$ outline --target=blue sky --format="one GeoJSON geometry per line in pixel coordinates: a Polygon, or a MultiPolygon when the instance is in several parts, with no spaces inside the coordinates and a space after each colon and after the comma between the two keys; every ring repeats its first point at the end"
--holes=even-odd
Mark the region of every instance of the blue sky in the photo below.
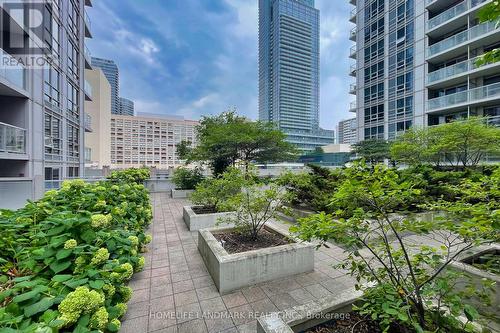
{"type": "MultiPolygon", "coordinates": [[[[258,0],[93,0],[93,8],[87,8],[91,21],[93,37],[88,43],[92,55],[115,60],[120,70],[120,95],[135,101],[137,112],[181,115],[189,119],[197,119],[203,115],[216,114],[235,106],[240,114],[256,120],[258,113],[258,83],[257,79],[258,63],[257,37],[258,31],[258,0]]],[[[354,79],[348,76],[350,43],[348,36],[351,25],[348,21],[350,6],[346,0],[316,0],[316,7],[321,11],[321,95],[320,112],[321,126],[333,130],[339,121],[353,116],[348,110],[349,99],[354,98],[348,94],[349,85],[354,79]]]]}

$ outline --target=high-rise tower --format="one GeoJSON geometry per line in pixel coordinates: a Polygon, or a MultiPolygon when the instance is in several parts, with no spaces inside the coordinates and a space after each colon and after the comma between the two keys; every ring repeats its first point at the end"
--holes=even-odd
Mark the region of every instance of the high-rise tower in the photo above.
{"type": "Polygon", "coordinates": [[[274,122],[283,131],[287,134],[288,141],[295,144],[302,150],[311,150],[318,146],[334,143],[334,132],[319,128],[319,10],[314,7],[314,0],[259,0],[259,116],[261,120],[274,122]]]}

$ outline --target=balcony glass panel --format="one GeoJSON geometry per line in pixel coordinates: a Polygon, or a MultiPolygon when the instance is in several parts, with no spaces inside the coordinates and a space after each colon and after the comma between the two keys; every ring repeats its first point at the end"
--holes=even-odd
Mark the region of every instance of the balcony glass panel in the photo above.
{"type": "Polygon", "coordinates": [[[480,24],[469,29],[454,35],[430,46],[429,47],[427,52],[429,57],[437,54],[473,39],[491,32],[497,29],[496,23],[492,22],[485,22],[487,23],[480,24]]]}
{"type": "Polygon", "coordinates": [[[434,110],[444,108],[458,104],[465,103],[471,103],[485,99],[496,97],[500,97],[500,83],[496,83],[494,84],[488,85],[448,95],[428,100],[427,110],[434,110]]]}
{"type": "Polygon", "coordinates": [[[491,64],[486,64],[482,66],[478,66],[477,63],[478,57],[468,60],[449,66],[443,68],[433,72],[429,73],[427,77],[427,83],[431,83],[439,81],[461,74],[477,69],[484,66],[490,65],[491,64]]]}
{"type": "Polygon", "coordinates": [[[24,89],[26,88],[25,81],[25,68],[21,65],[16,63],[16,61],[8,54],[1,49],[0,50],[0,75],[8,81],[18,87],[24,89]]]}
{"type": "Polygon", "coordinates": [[[0,152],[14,153],[23,154],[26,152],[26,130],[21,128],[0,122],[0,152]]]}
{"type": "Polygon", "coordinates": [[[465,12],[468,10],[470,1],[465,1],[453,7],[434,17],[428,21],[427,27],[429,30],[444,23],[445,22],[465,12]]]}

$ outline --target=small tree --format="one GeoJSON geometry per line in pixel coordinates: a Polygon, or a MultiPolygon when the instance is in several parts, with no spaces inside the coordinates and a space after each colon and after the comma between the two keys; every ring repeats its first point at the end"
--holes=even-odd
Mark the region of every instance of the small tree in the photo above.
{"type": "Polygon", "coordinates": [[[190,154],[192,150],[192,143],[189,141],[181,141],[176,147],[176,152],[179,157],[179,159],[184,160],[188,160],[190,156],[190,154]]]}
{"type": "Polygon", "coordinates": [[[198,141],[198,145],[187,153],[187,160],[194,161],[208,162],[214,174],[218,175],[224,172],[224,170],[230,166],[234,166],[238,163],[242,163],[247,170],[252,161],[263,162],[275,162],[293,159],[295,155],[295,150],[293,146],[285,141],[286,135],[278,129],[275,128],[273,124],[259,121],[253,122],[243,117],[239,116],[233,111],[228,111],[216,116],[202,118],[200,124],[197,128],[198,141]]]}
{"type": "Polygon", "coordinates": [[[275,184],[271,184],[268,189],[263,189],[261,186],[253,184],[248,186],[239,193],[235,195],[227,201],[227,207],[231,207],[230,211],[235,211],[235,214],[222,218],[221,223],[233,223],[239,231],[251,239],[256,240],[265,224],[272,218],[276,218],[279,211],[288,200],[289,196],[286,190],[275,184]]]}
{"type": "Polygon", "coordinates": [[[380,139],[368,139],[353,145],[354,153],[356,153],[359,158],[365,160],[371,164],[374,164],[382,162],[386,159],[390,158],[389,145],[387,141],[380,139]]]}
{"type": "Polygon", "coordinates": [[[414,127],[405,132],[401,135],[397,137],[395,141],[390,146],[390,151],[391,159],[409,165],[419,165],[428,163],[438,165],[440,164],[440,153],[434,149],[434,147],[438,139],[434,132],[428,128],[418,128],[414,127]]]}
{"type": "Polygon", "coordinates": [[[229,199],[240,192],[245,183],[245,178],[242,172],[236,168],[229,168],[221,175],[217,177],[205,179],[197,185],[195,190],[190,199],[194,204],[203,206],[206,208],[221,212],[229,208],[223,204],[229,200],[229,199]]]}
{"type": "MultiPolygon", "coordinates": [[[[322,213],[301,220],[298,227],[292,228],[304,240],[318,239],[323,242],[333,240],[345,246],[348,257],[339,267],[349,269],[358,282],[357,287],[364,289],[364,296],[357,310],[373,319],[378,320],[385,331],[395,325],[414,328],[418,332],[439,331],[443,328],[465,332],[472,332],[473,328],[470,322],[462,323],[455,318],[464,314],[469,321],[475,320],[478,314],[473,307],[463,302],[464,298],[473,295],[481,295],[481,291],[471,286],[459,291],[454,286],[462,275],[446,268],[461,254],[475,246],[499,240],[498,222],[492,217],[496,208],[488,204],[474,205],[460,201],[454,202],[439,202],[429,208],[448,213],[442,217],[436,217],[433,221],[417,220],[410,217],[394,217],[391,213],[410,198],[419,194],[410,181],[400,182],[396,171],[379,164],[371,171],[362,165],[356,165],[349,171],[348,178],[333,195],[332,201],[349,212],[349,218],[336,220],[335,216],[322,213]],[[422,243],[402,237],[406,232],[422,237],[422,243]]],[[[466,185],[460,189],[467,192],[466,185]]],[[[340,216],[345,212],[339,211],[340,216]]]]}
{"type": "MultiPolygon", "coordinates": [[[[480,10],[478,17],[479,17],[480,22],[495,22],[498,26],[500,19],[500,2],[496,1],[493,1],[480,10]]],[[[488,52],[487,52],[478,59],[477,64],[479,66],[494,63],[500,61],[500,48],[496,48],[488,52]]]]}
{"type": "Polygon", "coordinates": [[[177,189],[186,190],[190,190],[195,188],[204,178],[204,177],[200,168],[195,168],[191,170],[187,168],[179,167],[174,172],[172,177],[172,181],[175,185],[177,189]]]}

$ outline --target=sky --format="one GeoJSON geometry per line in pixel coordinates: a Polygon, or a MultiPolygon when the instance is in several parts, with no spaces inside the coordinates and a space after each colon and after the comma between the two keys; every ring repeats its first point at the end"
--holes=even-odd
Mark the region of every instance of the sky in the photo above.
{"type": "MultiPolygon", "coordinates": [[[[183,116],[187,119],[198,119],[204,115],[213,115],[234,107],[242,114],[252,119],[258,119],[258,0],[93,0],[93,8],[86,8],[91,20],[92,39],[87,41],[92,56],[113,59],[120,69],[120,96],[134,100],[136,112],[142,112],[183,116]]],[[[352,44],[348,37],[352,25],[347,21],[351,7],[346,0],[316,0],[316,6],[320,11],[320,73],[320,126],[334,130],[339,121],[353,117],[348,111],[349,101],[355,97],[348,95],[349,85],[355,80],[348,75],[349,59],[349,49],[352,44]]]]}

